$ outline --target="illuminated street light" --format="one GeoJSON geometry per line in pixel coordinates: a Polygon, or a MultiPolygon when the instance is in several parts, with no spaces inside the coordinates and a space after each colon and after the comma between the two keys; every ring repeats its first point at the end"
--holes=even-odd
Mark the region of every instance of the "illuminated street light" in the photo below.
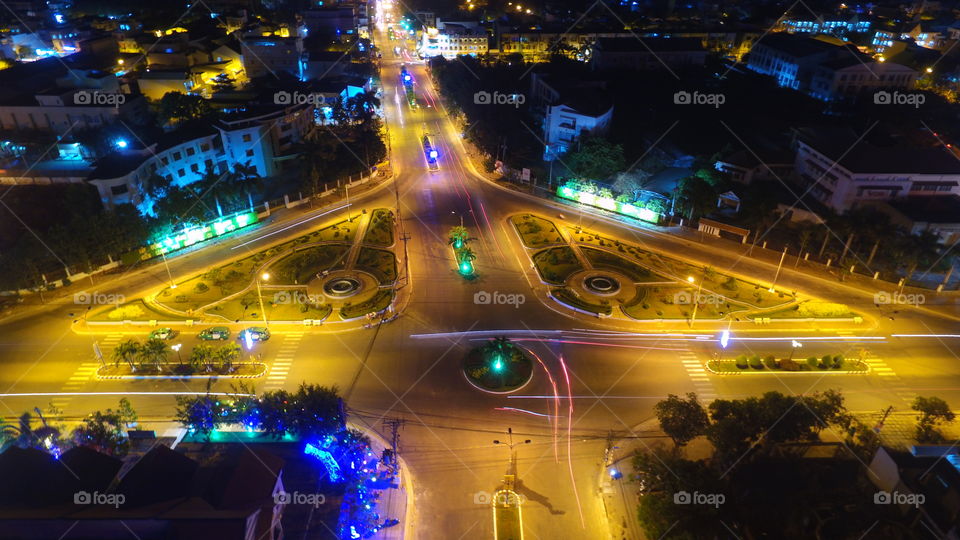
{"type": "Polygon", "coordinates": [[[171,349],[177,352],[178,356],[178,361],[182,366],[182,357],[180,351],[182,347],[182,344],[178,343],[171,346],[171,349]]]}
{"type": "MultiPolygon", "coordinates": [[[[695,322],[698,308],[699,304],[699,299],[701,294],[702,284],[702,279],[698,284],[697,290],[693,300],[694,305],[690,323],[691,328],[695,322]]],[[[687,281],[691,284],[695,282],[695,278],[692,276],[688,276],[687,281]]]]}
{"type": "MultiPolygon", "coordinates": [[[[261,280],[268,281],[270,277],[269,273],[265,272],[256,280],[256,282],[259,302],[262,316],[265,327],[268,327],[268,323],[267,316],[265,311],[264,306],[261,288],[261,280]]],[[[249,331],[248,336],[249,338],[249,331]]]]}
{"type": "Polygon", "coordinates": [[[791,352],[789,358],[791,360],[792,360],[797,349],[802,348],[803,344],[795,340],[791,340],[791,352]]]}

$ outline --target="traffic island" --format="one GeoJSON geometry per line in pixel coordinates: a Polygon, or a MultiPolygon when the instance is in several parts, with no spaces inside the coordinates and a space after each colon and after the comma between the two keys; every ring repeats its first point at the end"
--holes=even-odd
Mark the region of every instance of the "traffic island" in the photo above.
{"type": "Polygon", "coordinates": [[[860,360],[846,358],[841,355],[828,355],[819,357],[811,356],[805,359],[784,358],[779,359],[772,355],[764,357],[757,355],[748,356],[740,355],[733,359],[727,360],[712,360],[707,363],[707,370],[717,375],[751,374],[817,373],[822,374],[862,374],[867,373],[869,369],[868,365],[860,360]]]}
{"type": "Polygon", "coordinates": [[[99,368],[96,375],[98,379],[105,380],[132,379],[140,380],[149,379],[196,379],[215,378],[250,379],[264,376],[267,370],[266,364],[254,362],[252,363],[239,363],[228,366],[196,366],[188,364],[167,364],[144,366],[138,366],[130,364],[106,365],[99,368]]]}
{"type": "Polygon", "coordinates": [[[494,339],[479,347],[472,349],[466,356],[463,363],[463,371],[465,376],[470,384],[482,391],[495,393],[507,393],[515,391],[526,385],[531,380],[533,363],[523,350],[503,337],[494,339]]]}

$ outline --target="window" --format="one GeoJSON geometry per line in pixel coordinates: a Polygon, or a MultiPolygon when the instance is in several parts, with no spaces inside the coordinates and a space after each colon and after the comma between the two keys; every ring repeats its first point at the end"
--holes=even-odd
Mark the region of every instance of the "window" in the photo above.
{"type": "Polygon", "coordinates": [[[165,175],[164,178],[167,184],[171,184],[173,181],[173,179],[172,175],[165,175]]]}
{"type": "Polygon", "coordinates": [[[128,187],[125,183],[121,185],[113,186],[111,188],[111,193],[114,195],[120,195],[128,192],[128,187]]]}
{"type": "Polygon", "coordinates": [[[185,176],[185,170],[181,168],[182,169],[178,169],[178,175],[181,179],[182,178],[185,176]]]}
{"type": "Polygon", "coordinates": [[[212,170],[213,163],[212,159],[206,159],[204,162],[204,166],[207,171],[212,170]]]}
{"type": "Polygon", "coordinates": [[[201,152],[206,152],[210,150],[210,146],[209,143],[201,143],[200,148],[201,152]]]}
{"type": "Polygon", "coordinates": [[[243,142],[249,142],[253,139],[252,138],[251,134],[247,133],[248,134],[243,134],[242,139],[243,142]]]}
{"type": "Polygon", "coordinates": [[[245,154],[246,154],[247,157],[252,157],[254,156],[254,152],[252,149],[248,149],[245,154]]]}
{"type": "Polygon", "coordinates": [[[190,147],[189,146],[186,150],[186,152],[187,156],[191,156],[195,155],[196,152],[194,148],[190,147]]]}
{"type": "Polygon", "coordinates": [[[167,157],[165,156],[161,158],[161,161],[162,165],[167,166],[169,162],[167,157]]]}
{"type": "Polygon", "coordinates": [[[178,161],[181,160],[182,156],[183,155],[179,152],[175,152],[174,154],[173,152],[173,159],[174,161],[178,161]]]}
{"type": "Polygon", "coordinates": [[[198,173],[199,171],[199,165],[195,163],[190,165],[190,170],[195,173],[198,173]]]}

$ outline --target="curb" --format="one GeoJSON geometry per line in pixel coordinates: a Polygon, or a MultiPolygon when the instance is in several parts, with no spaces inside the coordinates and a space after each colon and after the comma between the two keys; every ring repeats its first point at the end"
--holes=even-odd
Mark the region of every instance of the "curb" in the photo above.
{"type": "Polygon", "coordinates": [[[716,371],[710,367],[710,360],[705,364],[705,369],[713,375],[722,376],[751,375],[843,375],[863,375],[868,374],[871,370],[869,365],[865,364],[866,369],[857,371],[845,370],[820,369],[803,371],[772,370],[766,367],[760,370],[756,370],[749,367],[746,369],[736,371],[724,372],[716,371]]]}
{"type": "Polygon", "coordinates": [[[161,380],[184,379],[209,379],[213,378],[232,379],[250,379],[263,377],[267,372],[267,364],[257,364],[262,368],[259,374],[247,375],[220,374],[200,375],[177,375],[173,374],[169,375],[100,375],[100,371],[104,366],[98,368],[96,376],[98,380],[161,380]]]}

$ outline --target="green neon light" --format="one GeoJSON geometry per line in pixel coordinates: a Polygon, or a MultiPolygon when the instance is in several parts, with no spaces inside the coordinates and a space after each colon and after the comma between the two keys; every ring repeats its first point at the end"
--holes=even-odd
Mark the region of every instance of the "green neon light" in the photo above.
{"type": "Polygon", "coordinates": [[[174,251],[232,232],[258,222],[258,218],[255,212],[250,211],[214,221],[208,222],[198,226],[188,227],[177,233],[166,237],[144,249],[143,260],[174,251]]]}
{"type": "Polygon", "coordinates": [[[577,190],[567,185],[560,185],[557,190],[557,195],[561,198],[578,202],[585,205],[597,207],[645,221],[655,223],[659,222],[660,214],[654,211],[634,204],[620,202],[608,197],[600,197],[592,193],[577,190]]]}

